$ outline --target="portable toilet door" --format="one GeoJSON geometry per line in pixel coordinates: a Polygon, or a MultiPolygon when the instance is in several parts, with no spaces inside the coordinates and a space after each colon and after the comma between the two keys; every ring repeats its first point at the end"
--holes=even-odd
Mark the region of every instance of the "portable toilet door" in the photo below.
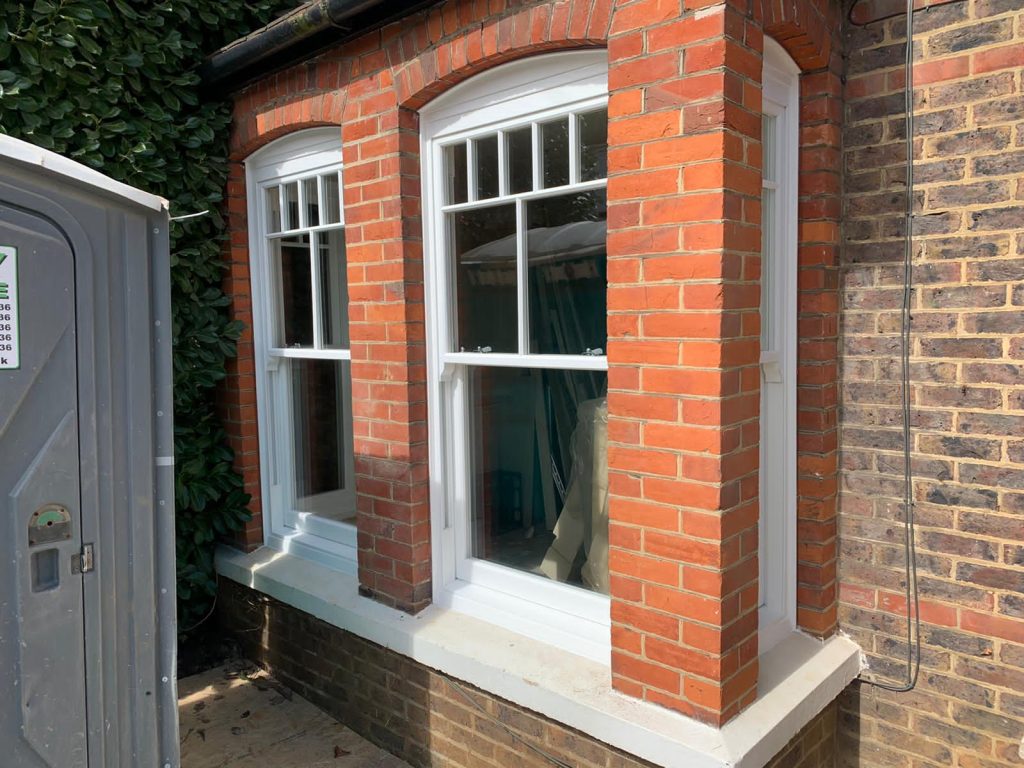
{"type": "Polygon", "coordinates": [[[166,201],[118,183],[77,163],[0,135],[0,691],[0,766],[13,768],[179,768],[175,676],[175,612],[168,215],[166,201]]]}

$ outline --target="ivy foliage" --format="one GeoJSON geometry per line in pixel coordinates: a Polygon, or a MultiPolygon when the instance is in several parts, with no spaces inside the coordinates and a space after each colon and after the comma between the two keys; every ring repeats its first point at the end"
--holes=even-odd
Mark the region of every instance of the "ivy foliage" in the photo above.
{"type": "Polygon", "coordinates": [[[204,55],[266,23],[277,12],[295,6],[298,0],[0,0],[0,131],[77,160],[119,180],[170,199],[172,215],[208,210],[210,214],[171,225],[179,626],[191,627],[210,609],[216,587],[212,558],[214,538],[238,529],[249,517],[242,481],[232,467],[232,454],[214,407],[214,387],[223,377],[241,328],[227,313],[228,298],[221,292],[225,227],[220,210],[227,177],[227,144],[231,113],[226,97],[203,96],[197,69],[204,55]]]}

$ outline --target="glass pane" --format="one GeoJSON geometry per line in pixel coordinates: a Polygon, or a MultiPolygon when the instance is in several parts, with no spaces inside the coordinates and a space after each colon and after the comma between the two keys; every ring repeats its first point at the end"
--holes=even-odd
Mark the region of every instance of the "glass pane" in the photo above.
{"type": "Polygon", "coordinates": [[[319,199],[316,178],[312,178],[303,180],[303,191],[305,199],[306,226],[317,226],[320,224],[319,217],[319,199]]]}
{"type": "Polygon", "coordinates": [[[765,188],[763,192],[762,201],[762,253],[761,276],[761,343],[762,351],[771,351],[775,349],[775,319],[772,310],[774,303],[772,293],[774,289],[774,263],[777,226],[776,198],[777,190],[765,188]]]}
{"type": "Polygon", "coordinates": [[[276,336],[276,344],[288,347],[313,347],[313,313],[309,235],[302,234],[271,240],[271,256],[277,278],[277,294],[279,326],[276,336]]]}
{"type": "Polygon", "coordinates": [[[344,230],[336,229],[319,233],[317,237],[320,250],[320,293],[322,304],[322,339],[324,347],[348,349],[349,345],[347,278],[346,268],[344,230]]]}
{"type": "Polygon", "coordinates": [[[607,265],[606,242],[607,216],[606,193],[604,189],[581,193],[574,193],[527,202],[527,241],[529,286],[530,352],[546,354],[583,354],[588,350],[606,349],[607,344],[607,265]]]}
{"type": "Polygon", "coordinates": [[[762,124],[763,179],[767,181],[777,181],[776,154],[776,139],[777,117],[763,114],[762,124]]]}
{"type": "Polygon", "coordinates": [[[514,203],[485,208],[450,214],[451,240],[454,247],[456,308],[457,324],[455,348],[469,351],[518,352],[517,316],[516,220],[514,203]]]}
{"type": "Polygon", "coordinates": [[[341,219],[341,203],[339,179],[337,172],[322,176],[324,196],[324,224],[329,224],[340,223],[341,219]]]}
{"type": "Polygon", "coordinates": [[[300,227],[298,215],[299,211],[298,194],[298,182],[294,182],[284,185],[285,198],[284,223],[284,229],[288,230],[296,229],[300,227]]]}
{"type": "Polygon", "coordinates": [[[569,150],[568,117],[540,125],[543,169],[542,176],[543,187],[547,188],[569,184],[569,150]]]}
{"type": "Polygon", "coordinates": [[[281,231],[281,217],[280,192],[278,186],[274,186],[266,189],[266,196],[268,225],[267,234],[281,231]]]}
{"type": "Polygon", "coordinates": [[[530,125],[506,132],[509,194],[516,194],[533,190],[533,166],[532,129],[530,125]]]}
{"type": "Polygon", "coordinates": [[[587,181],[605,178],[607,174],[607,138],[608,124],[607,109],[596,111],[578,116],[578,130],[580,146],[580,181],[587,181]]]}
{"type": "Polygon", "coordinates": [[[290,361],[292,396],[293,452],[295,487],[294,509],[337,520],[351,519],[355,517],[354,496],[350,487],[352,481],[351,378],[348,361],[294,359],[290,361]]]}
{"type": "Polygon", "coordinates": [[[464,203],[468,200],[467,185],[467,164],[466,147],[464,143],[445,147],[446,200],[448,204],[464,203]]]}
{"type": "Polygon", "coordinates": [[[477,187],[476,191],[477,199],[485,199],[497,196],[499,192],[498,147],[498,139],[496,134],[475,141],[477,187]]]}
{"type": "Polygon", "coordinates": [[[471,503],[471,550],[472,556],[607,594],[608,588],[607,372],[475,367],[470,370],[470,386],[472,434],[468,436],[474,470],[471,503]]]}

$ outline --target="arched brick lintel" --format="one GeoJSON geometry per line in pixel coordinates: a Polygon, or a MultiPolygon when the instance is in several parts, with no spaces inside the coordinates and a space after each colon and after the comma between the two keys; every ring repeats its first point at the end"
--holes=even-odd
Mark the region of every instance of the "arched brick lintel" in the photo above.
{"type": "Polygon", "coordinates": [[[828,67],[832,51],[833,27],[838,20],[829,18],[834,11],[828,0],[755,0],[761,3],[760,12],[764,33],[782,45],[804,73],[828,67]]]}
{"type": "Polygon", "coordinates": [[[341,132],[343,104],[330,93],[306,95],[294,101],[273,106],[261,111],[235,111],[235,128],[232,134],[229,157],[232,161],[243,161],[254,152],[282,137],[302,130],[321,127],[337,127],[341,132]]]}
{"type": "MultiPolygon", "coordinates": [[[[424,50],[395,71],[395,84],[399,107],[415,111],[454,86],[475,75],[501,64],[542,53],[577,48],[606,48],[611,11],[611,0],[592,0],[588,8],[578,8],[570,20],[551,18],[551,7],[543,5],[525,8],[516,13],[476,28],[424,50]]],[[[570,4],[566,3],[561,8],[567,12],[570,4]]]]}

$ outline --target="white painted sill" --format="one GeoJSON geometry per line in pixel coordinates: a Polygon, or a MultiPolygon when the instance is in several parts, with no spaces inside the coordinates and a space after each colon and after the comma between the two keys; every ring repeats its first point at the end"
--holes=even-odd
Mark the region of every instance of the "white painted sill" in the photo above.
{"type": "Polygon", "coordinates": [[[719,730],[657,706],[616,693],[609,684],[609,667],[457,612],[432,606],[413,617],[358,595],[356,578],[304,559],[264,547],[249,554],[221,546],[216,559],[217,573],[308,613],[328,623],[407,656],[420,663],[583,732],[607,744],[666,768],[760,768],[860,673],[860,647],[841,635],[822,642],[796,632],[761,657],[758,701],[719,730]]]}

